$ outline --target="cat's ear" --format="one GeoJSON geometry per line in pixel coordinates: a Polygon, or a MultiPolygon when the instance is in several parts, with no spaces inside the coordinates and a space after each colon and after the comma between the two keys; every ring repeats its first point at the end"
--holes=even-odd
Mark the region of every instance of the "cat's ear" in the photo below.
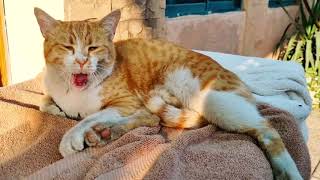
{"type": "Polygon", "coordinates": [[[117,26],[121,16],[121,12],[119,9],[112,12],[100,20],[100,22],[102,26],[107,32],[110,36],[110,40],[113,40],[116,30],[117,26]]]}
{"type": "Polygon", "coordinates": [[[45,12],[39,8],[35,7],[34,9],[34,13],[37,19],[38,24],[39,24],[42,35],[46,38],[47,36],[50,31],[51,30],[58,25],[59,21],[56,20],[45,12]]]}

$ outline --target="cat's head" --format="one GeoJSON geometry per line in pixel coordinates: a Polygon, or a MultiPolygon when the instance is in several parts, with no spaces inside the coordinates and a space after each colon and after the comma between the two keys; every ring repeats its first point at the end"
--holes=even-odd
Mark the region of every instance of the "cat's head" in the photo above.
{"type": "Polygon", "coordinates": [[[112,42],[121,14],[119,10],[114,11],[109,14],[100,20],[96,21],[89,20],[77,21],[64,21],[56,20],[39,8],[35,8],[34,11],[36,17],[42,34],[45,39],[44,44],[44,54],[47,68],[51,69],[50,75],[59,77],[69,85],[79,90],[83,90],[90,85],[100,83],[100,81],[111,74],[115,63],[115,50],[112,42]]]}

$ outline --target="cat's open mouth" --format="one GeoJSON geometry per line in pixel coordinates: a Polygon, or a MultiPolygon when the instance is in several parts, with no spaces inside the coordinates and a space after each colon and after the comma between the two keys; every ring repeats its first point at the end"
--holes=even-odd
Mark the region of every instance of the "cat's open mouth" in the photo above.
{"type": "Polygon", "coordinates": [[[88,82],[88,74],[78,73],[80,74],[72,74],[72,84],[76,87],[80,89],[84,88],[84,86],[85,88],[88,82]]]}

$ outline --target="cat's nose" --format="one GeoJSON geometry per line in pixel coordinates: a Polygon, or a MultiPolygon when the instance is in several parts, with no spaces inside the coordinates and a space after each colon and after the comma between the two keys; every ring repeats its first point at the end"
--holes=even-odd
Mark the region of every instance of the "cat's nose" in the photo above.
{"type": "Polygon", "coordinates": [[[82,70],[84,65],[87,63],[88,63],[88,59],[82,60],[80,60],[76,59],[75,62],[80,65],[80,69],[82,70]]]}

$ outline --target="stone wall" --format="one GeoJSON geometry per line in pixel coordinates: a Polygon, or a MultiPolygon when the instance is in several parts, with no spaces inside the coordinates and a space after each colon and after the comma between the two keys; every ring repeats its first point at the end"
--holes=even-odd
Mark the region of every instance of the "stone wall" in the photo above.
{"type": "Polygon", "coordinates": [[[240,10],[236,12],[222,13],[217,13],[204,16],[202,15],[185,16],[174,18],[170,18],[166,20],[167,32],[166,39],[169,41],[174,42],[188,48],[200,50],[218,51],[226,53],[231,53],[236,54],[240,53],[243,41],[246,18],[246,14],[240,10]]]}
{"type": "MultiPolygon", "coordinates": [[[[217,13],[201,16],[200,15],[184,16],[166,19],[167,32],[166,39],[186,47],[196,49],[213,51],[236,54],[251,56],[267,57],[271,57],[274,48],[290,21],[284,11],[280,8],[268,8],[268,0],[242,0],[242,10],[238,11],[223,13],[217,13]]],[[[298,6],[288,6],[287,9],[290,14],[294,17],[298,14],[298,6]]]]}
{"type": "MultiPolygon", "coordinates": [[[[290,20],[287,15],[282,8],[268,8],[268,0],[244,0],[243,7],[243,11],[245,11],[247,15],[246,20],[246,27],[244,32],[244,41],[242,45],[241,50],[239,54],[251,56],[267,57],[271,57],[274,48],[279,41],[285,29],[290,22],[290,20]]],[[[296,17],[298,10],[298,6],[287,6],[286,8],[290,14],[294,17],[296,17]]]]}
{"type": "Polygon", "coordinates": [[[65,0],[65,20],[81,20],[91,18],[102,18],[113,10],[120,9],[122,13],[115,37],[115,40],[119,40],[131,38],[135,37],[150,38],[158,38],[165,37],[165,0],[65,0]]]}
{"type": "MultiPolygon", "coordinates": [[[[121,19],[116,33],[115,40],[121,40],[135,37],[150,38],[163,38],[189,48],[222,52],[236,54],[265,57],[270,56],[276,43],[278,42],[284,30],[289,23],[289,19],[281,8],[268,8],[268,0],[242,0],[242,10],[225,13],[217,13],[201,16],[202,15],[185,16],[174,18],[165,18],[165,0],[64,0],[65,4],[65,20],[79,20],[91,18],[100,18],[116,9],[121,9],[122,13],[121,19]]],[[[288,10],[294,17],[298,12],[298,6],[288,6],[288,10]]]]}

